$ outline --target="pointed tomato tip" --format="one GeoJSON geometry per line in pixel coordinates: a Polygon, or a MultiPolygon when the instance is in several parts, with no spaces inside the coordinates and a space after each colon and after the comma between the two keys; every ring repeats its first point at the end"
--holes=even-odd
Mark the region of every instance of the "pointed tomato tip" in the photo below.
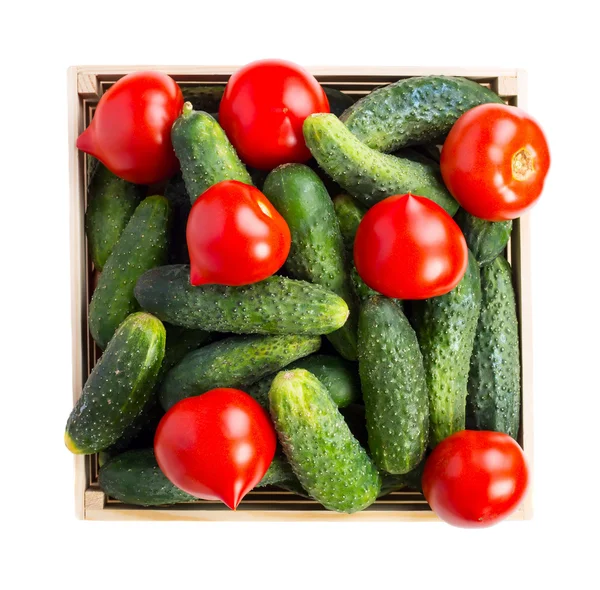
{"type": "Polygon", "coordinates": [[[94,155],[94,149],[93,134],[91,131],[91,127],[87,127],[78,137],[76,143],[76,147],[80,150],[89,154],[94,155]]]}

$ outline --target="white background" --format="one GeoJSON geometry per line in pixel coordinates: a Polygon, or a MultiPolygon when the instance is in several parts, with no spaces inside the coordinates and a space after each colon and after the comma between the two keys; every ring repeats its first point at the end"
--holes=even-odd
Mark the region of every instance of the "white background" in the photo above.
{"type": "Polygon", "coordinates": [[[600,186],[597,141],[599,129],[598,28],[585,2],[546,2],[480,1],[346,2],[308,1],[248,2],[239,8],[231,1],[162,2],[59,2],[21,3],[18,15],[4,3],[0,17],[2,190],[0,201],[0,316],[1,516],[0,585],[4,588],[200,588],[479,588],[525,588],[532,587],[598,588],[598,431],[600,411],[598,291],[600,223],[600,186]],[[63,445],[63,427],[71,407],[67,117],[66,68],[76,64],[241,64],[262,57],[283,57],[305,65],[501,66],[526,68],[529,73],[529,110],[545,127],[553,159],[545,193],[532,214],[532,248],[535,367],[535,436],[534,521],[505,523],[483,531],[463,531],[443,524],[189,523],[98,523],[77,521],[73,515],[73,460],[63,445]]]}

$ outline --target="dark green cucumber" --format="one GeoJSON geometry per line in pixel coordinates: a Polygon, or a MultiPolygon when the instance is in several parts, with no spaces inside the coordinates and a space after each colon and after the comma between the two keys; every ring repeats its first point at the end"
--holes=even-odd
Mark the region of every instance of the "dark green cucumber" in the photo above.
{"type": "Polygon", "coordinates": [[[315,172],[303,164],[285,164],[273,170],[268,176],[262,190],[288,224],[292,239],[290,252],[285,263],[285,269],[290,277],[321,285],[337,294],[345,300],[350,311],[347,322],[339,329],[326,335],[339,353],[346,359],[356,360],[356,336],[358,307],[353,293],[351,281],[346,270],[344,246],[338,220],[330,197],[325,187],[315,172]]]}
{"type": "Polygon", "coordinates": [[[135,291],[135,296],[142,307],[167,322],[189,328],[221,332],[269,334],[304,334],[317,335],[326,334],[340,328],[348,317],[348,307],[343,299],[320,286],[275,275],[261,282],[242,287],[229,287],[214,285],[195,287],[189,283],[189,265],[172,265],[157,268],[144,274],[138,281],[135,291]]]}
{"type": "MultiPolygon", "coordinates": [[[[315,375],[327,389],[330,395],[338,407],[343,408],[351,404],[360,402],[362,398],[359,378],[355,364],[336,356],[314,354],[295,361],[285,367],[286,370],[301,368],[307,370],[315,375]]],[[[256,382],[248,388],[247,392],[268,410],[269,405],[268,394],[275,375],[269,375],[256,382]]]]}
{"type": "Polygon", "coordinates": [[[147,270],[165,263],[168,255],[168,240],[170,209],[169,203],[164,196],[151,196],[142,201],[138,206],[114,248],[105,266],[91,300],[89,315],[90,332],[96,343],[102,349],[106,346],[120,324],[130,314],[140,309],[133,292],[138,278],[147,270]]]}
{"type": "Polygon", "coordinates": [[[189,263],[189,256],[186,237],[186,230],[188,217],[191,209],[191,204],[189,196],[186,190],[182,175],[179,173],[169,180],[165,188],[164,195],[168,200],[171,206],[172,218],[169,243],[168,262],[172,264],[185,264],[189,263]]]}
{"type": "Polygon", "coordinates": [[[382,497],[392,492],[407,489],[415,490],[421,492],[421,480],[426,460],[423,460],[412,470],[409,473],[400,475],[383,473],[382,476],[382,487],[379,497],[382,497]]]}
{"type": "Polygon", "coordinates": [[[88,378],[80,398],[71,413],[66,426],[65,443],[74,454],[89,454],[104,450],[117,441],[145,406],[152,395],[160,367],[164,357],[166,336],[163,324],[156,318],[146,313],[140,312],[131,315],[122,323],[88,378]]]}
{"type": "Polygon", "coordinates": [[[379,468],[389,473],[404,474],[415,468],[424,456],[427,446],[429,422],[428,399],[423,360],[415,332],[404,315],[400,304],[394,300],[382,297],[372,297],[362,304],[359,322],[359,370],[365,407],[369,446],[373,459],[379,468]]]}
{"type": "Polygon", "coordinates": [[[218,113],[225,86],[187,85],[180,85],[184,100],[191,103],[195,111],[203,111],[211,113],[218,113]]]}
{"type": "Polygon", "coordinates": [[[366,211],[351,197],[345,194],[339,194],[333,200],[335,212],[339,220],[340,228],[346,251],[346,262],[349,268],[350,275],[354,290],[356,295],[360,301],[367,299],[368,297],[377,295],[378,293],[366,285],[356,270],[353,260],[353,252],[355,236],[359,225],[366,211]]]}
{"type": "Polygon", "coordinates": [[[341,512],[352,513],[366,508],[376,500],[381,486],[381,477],[368,455],[353,436],[339,411],[326,389],[315,376],[303,369],[280,372],[275,378],[270,393],[270,409],[280,443],[293,470],[305,491],[326,508],[341,512]]]}
{"type": "Polygon", "coordinates": [[[464,234],[469,249],[474,255],[480,266],[490,262],[503,252],[510,238],[512,230],[512,221],[496,222],[487,221],[476,217],[466,212],[464,209],[460,208],[454,218],[464,234]]]}
{"type": "Polygon", "coordinates": [[[162,407],[167,410],[179,401],[185,398],[198,395],[217,387],[230,387],[243,389],[267,375],[281,369],[293,361],[316,351],[320,346],[320,338],[316,336],[288,335],[274,336],[254,336],[233,336],[188,353],[183,359],[168,372],[161,386],[159,396],[162,407]]]}
{"type": "Polygon", "coordinates": [[[331,114],[332,113],[339,117],[345,111],[355,103],[355,99],[351,96],[335,88],[323,86],[323,89],[327,97],[329,104],[331,114]]]}
{"type": "Polygon", "coordinates": [[[504,256],[499,256],[494,260],[481,268],[481,287],[482,295],[481,310],[476,331],[468,383],[467,414],[475,429],[504,432],[516,439],[519,430],[520,410],[520,363],[519,334],[515,295],[513,287],[510,266],[504,256]]]}
{"type": "Polygon", "coordinates": [[[433,162],[426,164],[381,153],[368,147],[354,136],[342,122],[332,114],[317,113],[307,117],[303,125],[304,136],[308,147],[322,169],[337,183],[367,206],[371,206],[389,196],[398,194],[411,193],[429,198],[453,215],[458,208],[458,204],[449,193],[442,180],[438,165],[433,162]]]}
{"type": "Polygon", "coordinates": [[[468,110],[478,105],[486,103],[503,103],[502,99],[491,90],[473,81],[458,77],[436,76],[407,78],[374,91],[362,98],[344,112],[341,119],[355,136],[368,146],[382,152],[391,152],[408,145],[431,143],[441,143],[459,117],[468,110]]]}
{"type": "Polygon", "coordinates": [[[469,252],[469,260],[467,270],[463,278],[456,288],[444,295],[413,303],[418,340],[422,351],[429,396],[430,412],[430,448],[434,447],[444,439],[454,433],[465,428],[465,414],[469,365],[481,303],[481,290],[479,268],[473,255],[469,252]]]}
{"type": "Polygon", "coordinates": [[[171,131],[171,137],[174,149],[181,165],[181,169],[186,188],[192,203],[207,189],[219,182],[225,180],[236,180],[248,184],[252,184],[251,177],[235,151],[225,133],[214,118],[206,112],[193,110],[191,103],[185,102],[181,116],[175,121],[171,131]]]}
{"type": "Polygon", "coordinates": [[[102,164],[98,162],[92,175],[88,191],[88,203],[85,215],[85,228],[90,256],[95,268],[101,272],[109,256],[141,199],[144,188],[128,182],[118,177],[111,172],[102,164]]]}
{"type": "Polygon", "coordinates": [[[283,483],[287,482],[300,484],[299,483],[287,459],[282,454],[276,454],[273,459],[266,473],[256,487],[271,486],[269,485],[279,486],[283,483]]]}

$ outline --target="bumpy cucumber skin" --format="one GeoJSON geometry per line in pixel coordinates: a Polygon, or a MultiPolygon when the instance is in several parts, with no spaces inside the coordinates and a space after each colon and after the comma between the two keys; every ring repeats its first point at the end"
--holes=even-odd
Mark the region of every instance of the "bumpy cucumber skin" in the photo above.
{"type": "Polygon", "coordinates": [[[382,152],[391,152],[404,146],[429,143],[441,143],[459,117],[473,107],[487,103],[503,103],[502,99],[492,91],[473,81],[458,77],[436,76],[425,76],[405,79],[376,90],[358,101],[343,113],[341,119],[356,137],[370,147],[382,152]]]}
{"type": "Polygon", "coordinates": [[[121,179],[108,170],[104,165],[98,162],[92,175],[88,191],[88,203],[85,215],[85,228],[88,244],[89,253],[96,270],[102,271],[109,256],[141,199],[145,189],[121,179]]]}
{"type": "Polygon", "coordinates": [[[490,262],[503,252],[510,238],[512,230],[512,220],[501,222],[491,222],[476,217],[468,213],[464,209],[460,208],[454,218],[464,234],[468,247],[477,260],[480,266],[490,262]]]}
{"type": "Polygon", "coordinates": [[[106,449],[117,441],[146,405],[152,395],[165,350],[166,333],[163,324],[156,318],[144,312],[139,312],[129,316],[119,328],[87,380],[80,398],[71,413],[66,426],[65,441],[71,451],[78,454],[90,454],[106,449]]]}
{"type": "Polygon", "coordinates": [[[189,265],[172,265],[156,268],[140,277],[135,289],[135,296],[142,307],[164,321],[187,328],[221,332],[269,334],[302,334],[317,335],[326,334],[340,328],[348,317],[348,307],[343,299],[320,286],[275,275],[261,282],[242,287],[230,287],[215,285],[196,287],[191,285],[189,279],[189,265]]]}
{"type": "Polygon", "coordinates": [[[323,86],[323,89],[329,102],[330,112],[334,114],[338,117],[355,103],[355,101],[353,97],[344,93],[341,91],[334,88],[323,86]]]}
{"type": "Polygon", "coordinates": [[[465,415],[469,366],[481,302],[481,289],[478,263],[470,252],[467,270],[463,278],[456,288],[444,295],[425,300],[413,302],[417,336],[423,356],[430,407],[430,436],[429,444],[432,449],[444,439],[457,431],[465,429],[465,415]]]}
{"type": "Polygon", "coordinates": [[[302,369],[280,372],[274,380],[270,393],[270,409],[279,440],[296,476],[308,494],[328,509],[340,512],[351,513],[364,509],[375,501],[381,486],[381,477],[368,455],[353,436],[339,411],[325,388],[314,375],[302,369]]]}
{"type": "Polygon", "coordinates": [[[426,164],[381,153],[370,148],[356,138],[337,117],[331,114],[317,113],[306,118],[303,125],[303,131],[307,146],[322,169],[336,182],[365,205],[369,207],[389,196],[400,194],[411,193],[429,198],[447,211],[451,216],[458,210],[458,204],[450,194],[443,183],[438,165],[433,162],[426,164]]]}
{"type": "Polygon", "coordinates": [[[169,180],[165,188],[164,195],[168,200],[171,206],[172,216],[171,229],[170,233],[168,263],[172,264],[189,264],[189,255],[187,245],[186,232],[187,222],[191,208],[191,203],[181,173],[179,173],[169,180]]]}
{"type": "Polygon", "coordinates": [[[265,376],[281,369],[294,360],[312,353],[320,348],[320,336],[284,335],[281,336],[233,336],[188,353],[175,367],[168,372],[161,386],[159,396],[162,407],[167,410],[179,401],[185,398],[198,395],[217,387],[230,387],[243,389],[265,376]]]}
{"type": "Polygon", "coordinates": [[[212,116],[202,111],[192,111],[190,103],[184,103],[183,112],[173,125],[171,132],[171,138],[175,152],[180,162],[185,185],[192,204],[206,190],[215,184],[224,180],[235,180],[248,184],[253,184],[250,175],[238,156],[222,128],[212,116]]]}
{"type": "Polygon", "coordinates": [[[315,172],[303,164],[285,164],[273,170],[268,176],[263,187],[264,193],[288,224],[292,239],[290,251],[284,266],[290,277],[321,285],[337,294],[345,300],[350,311],[348,319],[340,329],[328,334],[327,337],[339,353],[348,360],[357,360],[356,337],[358,306],[355,299],[350,279],[346,270],[344,246],[338,220],[330,197],[325,187],[315,172]]]}
{"type": "Polygon", "coordinates": [[[192,86],[180,85],[184,100],[191,103],[195,111],[204,111],[210,113],[218,113],[221,100],[226,86],[214,86],[194,85],[192,86]]]}
{"type": "Polygon", "coordinates": [[[481,268],[481,278],[482,302],[470,365],[468,385],[467,411],[469,420],[477,430],[489,430],[503,432],[516,439],[519,431],[521,386],[520,385],[520,361],[518,324],[515,295],[512,282],[510,265],[503,256],[498,256],[495,260],[481,268]]]}
{"type": "Polygon", "coordinates": [[[394,300],[382,297],[372,297],[362,305],[359,321],[359,369],[365,405],[369,447],[376,465],[381,469],[394,474],[405,474],[415,468],[424,456],[427,446],[429,422],[428,398],[423,361],[416,335],[403,313],[401,305],[394,300]]]}
{"type": "Polygon", "coordinates": [[[166,263],[168,252],[168,237],[170,217],[170,204],[163,196],[151,196],[142,201],[135,211],[108,259],[92,297],[89,313],[89,324],[91,335],[102,350],[108,343],[119,326],[129,314],[140,309],[133,292],[138,278],[149,269],[166,263]]]}

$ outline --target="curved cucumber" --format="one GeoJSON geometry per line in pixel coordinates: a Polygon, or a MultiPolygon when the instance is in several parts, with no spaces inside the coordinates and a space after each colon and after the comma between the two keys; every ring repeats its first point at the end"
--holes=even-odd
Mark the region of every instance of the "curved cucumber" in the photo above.
{"type": "Polygon", "coordinates": [[[346,359],[356,360],[356,336],[358,307],[355,300],[350,279],[346,271],[344,247],[339,225],[332,202],[325,187],[315,172],[305,165],[299,164],[285,164],[273,170],[268,176],[263,187],[264,193],[288,224],[292,239],[291,248],[285,264],[285,269],[290,277],[321,285],[337,294],[345,300],[350,311],[349,318],[341,328],[328,334],[327,337],[339,353],[346,359]]]}
{"type": "Polygon", "coordinates": [[[111,172],[102,164],[98,162],[92,175],[88,191],[88,203],[85,215],[85,228],[88,244],[89,253],[96,270],[101,271],[114,247],[141,199],[144,188],[128,182],[118,177],[111,172]]]}
{"type": "Polygon", "coordinates": [[[217,387],[230,387],[243,389],[265,376],[281,369],[294,360],[312,353],[320,348],[320,338],[316,336],[283,335],[281,336],[233,336],[188,353],[175,367],[168,372],[161,386],[159,396],[162,407],[167,410],[179,401],[185,398],[198,395],[217,387]]]}
{"type": "Polygon", "coordinates": [[[353,97],[335,88],[323,86],[323,89],[327,97],[329,104],[331,114],[332,113],[339,117],[345,111],[355,103],[355,101],[353,97]]]}
{"type": "Polygon", "coordinates": [[[417,334],[423,357],[430,404],[430,448],[434,447],[444,439],[454,433],[465,428],[465,414],[469,365],[481,303],[481,291],[479,269],[474,256],[469,252],[469,261],[467,270],[463,278],[456,288],[444,295],[421,301],[413,301],[413,308],[416,318],[417,334]]]}
{"type": "Polygon", "coordinates": [[[206,190],[218,182],[225,180],[236,180],[248,184],[252,184],[251,177],[232,146],[223,130],[212,116],[202,111],[194,111],[191,103],[185,102],[182,113],[172,126],[171,137],[174,149],[181,165],[181,169],[186,188],[192,203],[206,190]]]}
{"type": "Polygon", "coordinates": [[[276,334],[304,334],[317,335],[326,334],[340,328],[348,317],[348,308],[343,299],[320,286],[275,275],[261,282],[242,287],[229,287],[217,285],[194,287],[189,283],[189,265],[171,265],[153,269],[139,278],[135,290],[135,296],[142,307],[167,322],[192,329],[202,329],[211,331],[239,333],[276,334]]]}
{"type": "Polygon", "coordinates": [[[164,355],[166,338],[164,326],[159,320],[147,313],[140,312],[131,315],[122,323],[90,375],[83,389],[82,395],[73,409],[67,423],[65,435],[66,446],[75,454],[89,454],[104,450],[117,441],[150,400],[164,355]]]}
{"type": "Polygon", "coordinates": [[[351,433],[342,416],[325,388],[314,375],[302,369],[280,372],[275,378],[269,395],[271,414],[283,449],[299,481],[308,494],[328,509],[348,513],[364,509],[374,502],[380,490],[381,478],[375,466],[365,451],[351,433]]]}
{"type": "Polygon", "coordinates": [[[189,263],[189,255],[187,246],[186,233],[187,222],[191,207],[191,203],[181,173],[179,173],[169,180],[165,188],[164,195],[168,200],[171,206],[172,218],[169,243],[168,262],[175,264],[181,263],[185,264],[189,263]]]}
{"type": "Polygon", "coordinates": [[[142,201],[135,211],[108,259],[92,297],[89,313],[89,323],[91,335],[100,348],[105,347],[119,326],[129,314],[140,309],[133,293],[136,282],[145,271],[165,263],[167,257],[170,208],[168,201],[163,196],[151,196],[142,201]]]}
{"type": "Polygon", "coordinates": [[[503,252],[510,238],[512,227],[512,221],[496,222],[487,221],[476,217],[466,212],[464,209],[460,208],[454,218],[464,234],[468,247],[477,260],[480,266],[490,262],[503,252]]]}
{"type": "Polygon", "coordinates": [[[416,335],[405,316],[399,303],[385,297],[372,297],[362,305],[359,322],[359,369],[365,406],[369,446],[373,459],[379,468],[394,474],[405,474],[415,468],[424,456],[427,446],[429,422],[428,398],[423,361],[416,335]]]}
{"type": "Polygon", "coordinates": [[[382,152],[391,152],[402,147],[415,144],[440,143],[460,116],[468,110],[478,105],[491,102],[502,103],[502,99],[492,91],[476,82],[460,77],[433,76],[407,78],[374,91],[362,98],[344,112],[341,118],[348,128],[357,138],[368,146],[382,152]]]}
{"type": "Polygon", "coordinates": [[[338,118],[331,114],[316,113],[307,117],[303,125],[304,136],[308,147],[322,169],[337,183],[367,206],[371,206],[389,196],[398,194],[411,193],[429,198],[453,215],[458,208],[458,204],[449,193],[442,181],[438,166],[433,162],[426,164],[381,153],[368,147],[354,136],[338,118]]]}
{"type": "Polygon", "coordinates": [[[481,269],[481,287],[482,293],[481,312],[478,321],[470,367],[468,386],[467,411],[469,419],[476,429],[504,432],[516,439],[519,430],[520,390],[520,355],[518,325],[515,295],[513,287],[510,266],[504,257],[499,256],[481,269]]]}

